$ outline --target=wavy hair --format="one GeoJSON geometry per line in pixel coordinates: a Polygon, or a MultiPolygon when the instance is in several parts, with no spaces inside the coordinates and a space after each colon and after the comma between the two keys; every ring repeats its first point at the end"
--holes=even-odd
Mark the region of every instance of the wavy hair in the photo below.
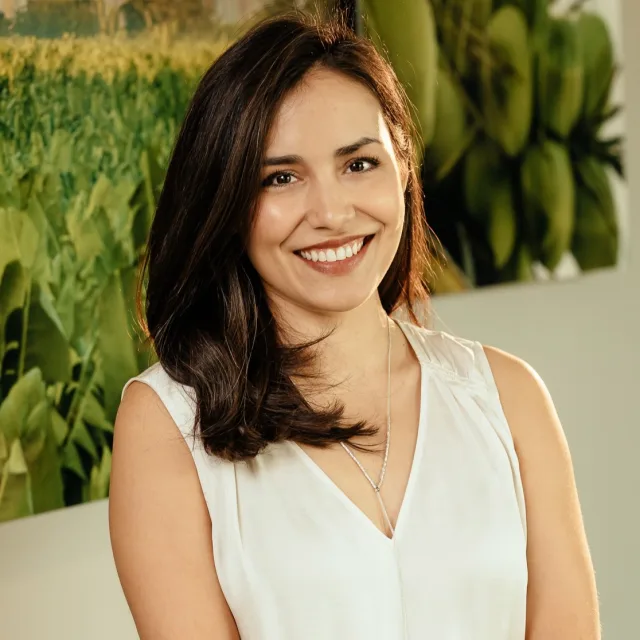
{"type": "Polygon", "coordinates": [[[378,290],[387,314],[404,306],[415,324],[420,324],[413,309],[429,297],[424,279],[428,253],[428,235],[415,157],[415,135],[406,95],[391,67],[369,41],[354,34],[339,18],[327,22],[297,13],[263,20],[227,49],[204,74],[194,94],[176,140],[150,232],[138,296],[143,325],[163,367],[173,380],[194,390],[196,403],[194,431],[208,453],[232,461],[252,459],[269,444],[288,439],[320,447],[377,432],[364,421],[347,425],[340,403],[321,411],[307,401],[292,379],[307,374],[313,361],[312,348],[325,337],[301,344],[287,345],[278,342],[278,327],[260,278],[247,257],[246,245],[260,191],[260,172],[268,133],[281,103],[313,67],[333,70],[364,85],[378,98],[400,164],[408,174],[405,195],[405,221],[397,253],[378,290]],[[146,279],[146,294],[142,301],[142,281],[146,279]]]}

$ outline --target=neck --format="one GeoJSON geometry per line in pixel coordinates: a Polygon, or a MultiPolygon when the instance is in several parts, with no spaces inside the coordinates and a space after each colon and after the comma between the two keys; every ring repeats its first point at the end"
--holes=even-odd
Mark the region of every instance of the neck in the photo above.
{"type": "MultiPolygon", "coordinates": [[[[347,380],[353,384],[370,376],[382,373],[386,375],[387,363],[387,326],[388,318],[377,293],[359,307],[345,312],[323,314],[291,305],[278,306],[277,315],[278,321],[282,328],[282,338],[285,343],[296,343],[315,339],[333,330],[332,334],[319,343],[315,349],[314,373],[318,374],[323,383],[341,383],[347,380]]],[[[393,322],[390,329],[393,337],[393,322]]]]}

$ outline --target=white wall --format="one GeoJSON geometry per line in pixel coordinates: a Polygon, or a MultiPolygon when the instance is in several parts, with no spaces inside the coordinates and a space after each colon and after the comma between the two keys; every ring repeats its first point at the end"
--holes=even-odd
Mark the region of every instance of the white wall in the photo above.
{"type": "MultiPolygon", "coordinates": [[[[640,432],[640,321],[640,221],[634,213],[640,204],[640,61],[640,45],[634,31],[640,28],[640,3],[636,0],[623,0],[628,144],[628,172],[631,189],[631,240],[629,264],[624,271],[601,273],[571,282],[539,286],[505,287],[435,300],[439,327],[512,351],[531,362],[543,376],[553,394],[570,442],[589,540],[597,572],[605,640],[627,640],[637,636],[637,609],[639,596],[640,556],[637,547],[640,536],[637,490],[640,486],[640,432]]],[[[134,640],[137,636],[119,587],[109,547],[106,501],[0,525],[0,639],[14,640],[134,640]]]]}
{"type": "MultiPolygon", "coordinates": [[[[637,34],[640,24],[640,1],[623,0],[620,27],[622,31],[626,99],[627,167],[631,239],[626,251],[627,265],[622,270],[597,273],[569,282],[495,288],[435,300],[436,326],[510,351],[529,361],[544,378],[554,398],[569,441],[589,540],[596,570],[605,640],[628,640],[638,637],[638,603],[640,599],[640,516],[639,512],[640,466],[638,455],[640,448],[640,219],[637,214],[640,203],[640,45],[637,34]]],[[[614,0],[598,0],[592,4],[614,19],[617,13],[614,0]]]]}

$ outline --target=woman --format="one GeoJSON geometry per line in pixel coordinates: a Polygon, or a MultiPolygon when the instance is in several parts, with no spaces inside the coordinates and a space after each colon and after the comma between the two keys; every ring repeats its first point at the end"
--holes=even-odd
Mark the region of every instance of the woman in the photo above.
{"type": "Polygon", "coordinates": [[[544,384],[523,361],[500,351],[422,327],[412,311],[427,302],[423,281],[426,235],[408,108],[393,72],[369,44],[338,25],[318,25],[295,17],[264,21],[226,51],[204,76],[195,94],[175,146],[149,239],[146,323],[160,362],[126,385],[116,423],[110,503],[111,536],[118,573],[142,639],[344,640],[384,639],[583,640],[599,638],[596,588],[565,438],[544,384]],[[391,319],[401,309],[408,320],[391,319]]]}

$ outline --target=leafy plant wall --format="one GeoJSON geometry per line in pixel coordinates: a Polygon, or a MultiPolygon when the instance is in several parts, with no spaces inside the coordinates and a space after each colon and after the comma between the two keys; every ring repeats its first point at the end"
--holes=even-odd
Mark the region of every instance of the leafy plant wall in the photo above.
{"type": "Polygon", "coordinates": [[[499,283],[532,280],[541,271],[553,277],[561,262],[572,264],[577,272],[617,265],[621,243],[619,217],[612,191],[611,172],[623,175],[620,137],[605,138],[604,127],[621,108],[611,103],[611,91],[617,70],[609,28],[601,16],[588,10],[589,2],[579,0],[571,4],[544,0],[400,0],[392,3],[381,0],[360,0],[364,30],[388,55],[415,106],[415,119],[421,134],[426,217],[445,249],[446,267],[432,283],[436,294],[499,283]]]}
{"type": "Polygon", "coordinates": [[[135,40],[66,37],[54,40],[23,38],[0,39],[0,310],[0,521],[108,496],[113,422],[124,382],[152,363],[153,356],[139,336],[134,320],[134,295],[140,260],[171,145],[198,76],[221,51],[223,43],[173,44],[168,51],[162,33],[135,40]]]}

